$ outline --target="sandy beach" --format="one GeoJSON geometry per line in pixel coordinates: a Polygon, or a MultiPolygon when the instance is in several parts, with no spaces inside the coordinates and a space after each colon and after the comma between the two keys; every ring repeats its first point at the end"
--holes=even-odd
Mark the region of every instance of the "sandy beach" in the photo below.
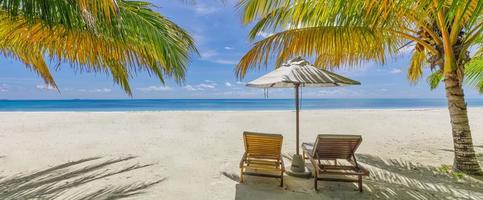
{"type": "MultiPolygon", "coordinates": [[[[400,110],[331,110],[301,111],[301,142],[313,142],[317,134],[323,133],[346,134],[360,134],[364,138],[357,157],[372,173],[364,182],[364,193],[358,193],[353,185],[348,183],[321,183],[319,194],[312,189],[312,179],[296,179],[288,176],[285,189],[278,188],[276,180],[253,178],[248,180],[248,184],[238,184],[239,162],[243,152],[242,134],[244,130],[284,134],[283,152],[290,156],[295,151],[294,122],[294,112],[284,111],[147,112],[0,112],[0,186],[2,199],[20,199],[40,197],[51,199],[104,199],[118,197],[128,197],[134,199],[195,199],[199,200],[232,199],[352,199],[356,198],[371,199],[483,199],[483,182],[469,178],[457,179],[447,175],[435,173],[435,169],[444,164],[452,164],[453,154],[448,111],[444,109],[422,109],[400,110]]],[[[471,129],[479,158],[483,161],[483,108],[470,108],[469,113],[471,129]]]]}

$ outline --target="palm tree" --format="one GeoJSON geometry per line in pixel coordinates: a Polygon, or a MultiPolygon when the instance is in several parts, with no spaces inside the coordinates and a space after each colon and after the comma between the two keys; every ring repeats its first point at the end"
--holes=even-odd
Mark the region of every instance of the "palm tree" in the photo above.
{"type": "Polygon", "coordinates": [[[288,58],[300,55],[314,58],[317,65],[332,68],[352,66],[371,60],[383,63],[387,56],[395,56],[401,48],[410,45],[414,48],[408,72],[409,79],[415,81],[420,78],[424,67],[430,67],[434,73],[428,80],[436,87],[440,80],[444,81],[454,140],[454,169],[470,174],[482,174],[474,150],[463,89],[463,82],[481,88],[483,87],[482,56],[482,33],[483,22],[481,13],[483,1],[475,0],[355,0],[240,0],[238,7],[242,9],[243,21],[246,24],[256,21],[249,35],[252,40],[259,34],[269,32],[276,33],[255,43],[238,64],[235,72],[241,79],[249,69],[266,66],[269,58],[276,57],[277,66],[288,58]],[[476,54],[471,58],[469,49],[476,49],[476,54]]]}
{"type": "Polygon", "coordinates": [[[122,87],[128,95],[133,94],[129,85],[129,80],[137,71],[146,71],[151,75],[156,75],[163,84],[165,77],[172,77],[177,81],[183,81],[190,53],[196,52],[193,40],[183,29],[151,9],[153,6],[149,3],[138,1],[116,0],[49,0],[41,1],[19,0],[0,0],[0,52],[4,55],[18,59],[40,75],[47,84],[57,88],[56,84],[44,57],[50,57],[51,62],[57,63],[57,67],[64,62],[70,63],[72,67],[78,71],[101,72],[110,74],[116,83],[122,87]]]}

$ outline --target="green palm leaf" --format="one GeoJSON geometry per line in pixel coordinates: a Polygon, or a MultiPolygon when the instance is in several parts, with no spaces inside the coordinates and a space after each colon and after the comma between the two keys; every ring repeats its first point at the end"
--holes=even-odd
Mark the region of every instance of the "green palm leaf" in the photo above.
{"type": "MultiPolygon", "coordinates": [[[[384,55],[395,55],[398,48],[411,41],[416,43],[416,50],[413,55],[408,73],[409,81],[416,82],[422,75],[423,68],[428,66],[432,68],[442,63],[441,52],[443,40],[437,24],[438,12],[445,12],[449,13],[443,16],[443,25],[455,30],[448,34],[449,43],[456,43],[458,33],[466,33],[467,43],[461,47],[460,52],[464,53],[477,41],[481,34],[482,22],[481,11],[483,7],[483,2],[475,0],[449,1],[438,1],[428,0],[414,1],[410,0],[390,1],[365,0],[357,1],[344,1],[322,0],[315,1],[297,0],[241,0],[238,6],[243,10],[243,22],[247,24],[256,21],[249,35],[249,39],[254,39],[261,33],[275,33],[270,37],[255,43],[253,47],[241,60],[236,69],[237,74],[242,77],[249,69],[262,67],[273,55],[277,60],[277,64],[291,56],[300,55],[311,57],[315,57],[317,62],[323,67],[337,67],[341,65],[356,65],[367,60],[384,61],[384,55]],[[363,29],[368,30],[369,35],[378,40],[366,39],[368,34],[361,36],[348,31],[344,34],[329,34],[325,32],[321,34],[298,34],[311,29],[313,33],[317,28],[327,30],[330,26],[334,29],[356,30],[363,29]],[[358,56],[353,52],[344,52],[351,44],[355,44],[356,49],[360,50],[358,56]],[[358,48],[365,45],[364,49],[358,48]]],[[[446,66],[445,72],[451,69],[446,66]]]]}
{"type": "Polygon", "coordinates": [[[470,86],[474,87],[481,93],[479,94],[483,94],[483,54],[479,54],[481,55],[477,57],[474,57],[465,67],[465,83],[470,86]]]}
{"type": "Polygon", "coordinates": [[[242,58],[236,69],[237,75],[242,78],[245,75],[249,68],[262,65],[267,65],[267,62],[272,55],[277,58],[276,65],[278,66],[284,61],[291,57],[298,56],[315,56],[315,63],[319,66],[337,67],[344,66],[352,66],[370,60],[376,60],[384,63],[386,49],[397,49],[397,43],[388,38],[383,35],[375,33],[373,29],[362,27],[346,27],[328,26],[326,27],[311,27],[288,30],[278,33],[255,43],[251,50],[242,58]]]}
{"type": "Polygon", "coordinates": [[[427,77],[427,81],[430,86],[430,89],[433,90],[437,88],[442,81],[444,77],[443,78],[443,73],[440,71],[434,71],[427,77]]]}
{"type": "Polygon", "coordinates": [[[85,27],[86,23],[104,22],[108,22],[117,17],[119,8],[117,4],[118,0],[97,0],[93,1],[89,0],[12,0],[0,0],[0,9],[8,13],[13,18],[19,16],[25,19],[29,22],[34,23],[40,20],[45,24],[50,26],[59,25],[63,25],[70,28],[74,27],[81,28],[85,27]]]}
{"type": "Polygon", "coordinates": [[[426,58],[426,53],[423,51],[417,50],[413,52],[411,59],[410,65],[408,69],[408,74],[407,76],[409,80],[413,83],[415,83],[422,77],[423,73],[423,68],[425,64],[426,58]]]}
{"type": "Polygon", "coordinates": [[[98,26],[95,30],[87,28],[82,29],[62,24],[52,25],[46,25],[42,19],[31,20],[19,15],[13,18],[10,12],[0,10],[0,50],[6,55],[18,58],[40,75],[46,83],[56,87],[55,82],[47,66],[43,55],[47,55],[52,59],[57,59],[59,63],[68,61],[77,71],[102,72],[110,74],[116,82],[130,95],[133,94],[129,85],[130,78],[139,71],[145,71],[158,77],[163,84],[166,76],[172,77],[178,81],[183,81],[190,53],[196,51],[193,40],[182,28],[150,9],[151,4],[137,1],[120,1],[116,4],[119,13],[117,17],[112,18],[110,25],[98,26]]]}

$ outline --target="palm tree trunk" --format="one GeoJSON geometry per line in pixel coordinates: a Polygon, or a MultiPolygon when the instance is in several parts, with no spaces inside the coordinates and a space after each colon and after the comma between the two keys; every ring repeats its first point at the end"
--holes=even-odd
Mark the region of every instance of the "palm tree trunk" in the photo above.
{"type": "Polygon", "coordinates": [[[478,175],[482,174],[474,149],[472,139],[467,112],[467,106],[464,98],[464,94],[461,81],[459,79],[455,69],[452,72],[446,73],[444,82],[445,82],[446,93],[451,122],[455,156],[453,170],[463,172],[467,174],[478,175]]]}

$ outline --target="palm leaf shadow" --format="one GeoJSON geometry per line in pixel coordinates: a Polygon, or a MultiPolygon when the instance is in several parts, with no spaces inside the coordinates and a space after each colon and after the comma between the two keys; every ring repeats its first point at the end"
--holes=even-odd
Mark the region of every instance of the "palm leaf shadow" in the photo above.
{"type": "MultiPolygon", "coordinates": [[[[458,199],[481,200],[483,195],[483,180],[479,180],[474,177],[465,176],[461,178],[457,178],[449,174],[439,171],[437,167],[424,165],[411,161],[399,159],[385,159],[377,156],[366,154],[357,154],[356,156],[359,163],[370,171],[370,176],[364,178],[364,193],[354,192],[354,186],[346,183],[326,182],[319,183],[319,189],[324,192],[316,193],[313,192],[313,179],[302,179],[286,177],[286,184],[290,190],[274,189],[264,185],[250,184],[247,187],[242,184],[237,184],[236,191],[236,199],[252,199],[257,195],[266,195],[265,198],[276,199],[307,199],[311,200],[320,199],[378,199],[425,200],[436,199],[440,200],[447,199],[458,199]]],[[[234,181],[239,181],[238,176],[234,173],[222,172],[223,175],[234,181]]],[[[307,167],[310,168],[312,164],[307,163],[307,167]]],[[[483,154],[480,154],[480,159],[483,159],[483,154]]],[[[288,160],[287,156],[283,156],[288,160]]]]}
{"type": "Polygon", "coordinates": [[[135,195],[142,194],[147,189],[165,180],[163,179],[146,182],[131,183],[126,185],[106,185],[99,188],[86,190],[86,184],[113,176],[121,174],[151,166],[151,164],[140,165],[139,163],[126,165],[126,161],[134,160],[135,156],[126,157],[111,159],[103,159],[100,157],[93,157],[65,163],[30,173],[20,173],[4,177],[0,177],[0,199],[10,200],[17,199],[71,199],[75,200],[96,199],[119,199],[135,195]],[[115,164],[122,166],[115,169],[115,164]]]}
{"type": "Polygon", "coordinates": [[[477,199],[476,197],[483,194],[481,190],[483,186],[483,182],[471,177],[459,180],[447,174],[438,171],[436,167],[423,165],[408,161],[393,159],[384,159],[375,156],[364,154],[357,154],[358,162],[365,164],[370,172],[370,177],[364,182],[370,193],[378,198],[401,199],[450,199],[454,198],[477,199]]]}

